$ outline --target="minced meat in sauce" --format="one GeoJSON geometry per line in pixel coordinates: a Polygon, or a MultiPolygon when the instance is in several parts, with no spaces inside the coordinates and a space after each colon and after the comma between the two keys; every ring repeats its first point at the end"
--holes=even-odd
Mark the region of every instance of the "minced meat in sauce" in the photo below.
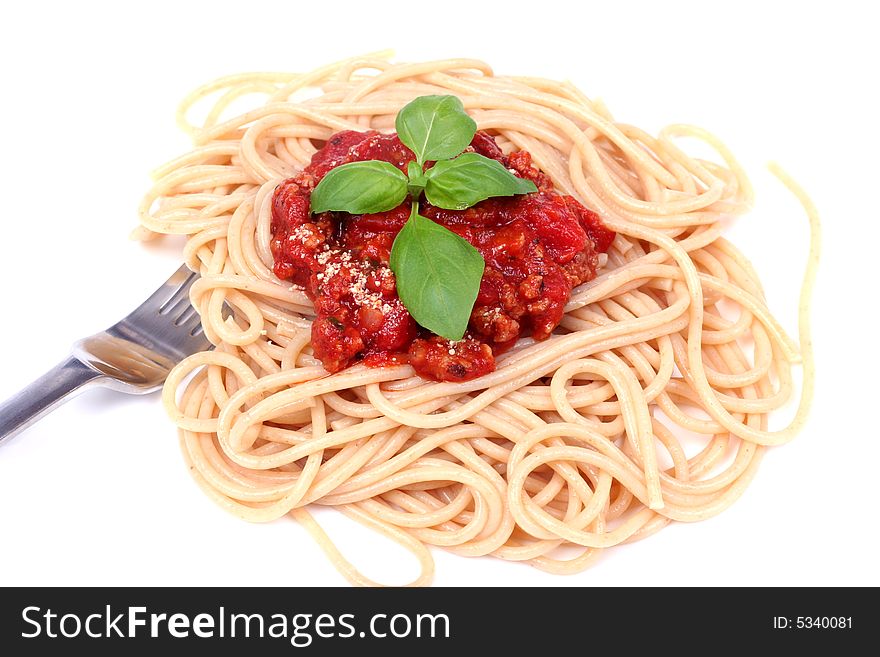
{"type": "Polygon", "coordinates": [[[418,326],[398,297],[389,259],[392,243],[410,215],[410,200],[387,212],[354,216],[344,212],[310,213],[310,193],[332,168],[353,161],[384,160],[406,172],[407,164],[416,157],[395,135],[375,132],[343,131],[332,136],[301,173],[279,184],[274,193],[271,228],[275,275],[303,287],[315,304],[316,317],[312,326],[312,348],[328,372],[337,372],[360,360],[374,366],[409,362],[420,375],[439,381],[467,381],[495,370],[495,355],[509,348],[520,336],[528,335],[539,341],[548,337],[560,321],[572,288],[595,277],[599,253],[606,251],[614,236],[595,214],[572,197],[554,192],[550,178],[532,166],[530,153],[521,150],[505,156],[490,135],[478,130],[468,150],[499,161],[516,175],[534,182],[539,191],[531,194],[487,199],[466,210],[445,210],[421,201],[420,213],[461,236],[482,253],[486,266],[464,339],[453,343],[418,326]]]}

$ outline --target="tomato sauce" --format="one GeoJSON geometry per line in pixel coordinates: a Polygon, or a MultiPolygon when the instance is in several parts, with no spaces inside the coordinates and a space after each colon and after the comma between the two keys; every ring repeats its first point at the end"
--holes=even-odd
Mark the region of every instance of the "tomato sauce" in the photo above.
{"type": "Polygon", "coordinates": [[[390,211],[356,216],[341,211],[310,215],[310,193],[331,168],[347,163],[374,159],[388,162],[404,171],[415,156],[393,133],[343,131],[332,136],[301,173],[279,184],[274,193],[271,228],[275,275],[303,287],[315,305],[316,317],[312,326],[312,348],[327,370],[335,373],[360,360],[374,366],[409,362],[420,375],[439,381],[466,381],[495,370],[495,356],[511,346],[520,336],[528,335],[539,341],[548,337],[560,321],[572,288],[595,277],[599,253],[606,251],[614,236],[595,214],[572,197],[554,193],[550,178],[532,166],[530,153],[521,150],[505,157],[490,134],[477,132],[468,150],[499,161],[516,175],[534,181],[537,193],[488,199],[466,210],[445,210],[421,201],[420,213],[461,236],[482,253],[486,266],[465,338],[453,343],[418,326],[397,296],[394,275],[388,264],[393,240],[410,215],[410,199],[390,211]]]}

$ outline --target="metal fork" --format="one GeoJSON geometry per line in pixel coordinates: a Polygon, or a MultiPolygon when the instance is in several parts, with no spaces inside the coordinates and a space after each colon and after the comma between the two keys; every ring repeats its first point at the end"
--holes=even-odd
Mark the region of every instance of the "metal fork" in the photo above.
{"type": "Polygon", "coordinates": [[[147,394],[161,387],[172,367],[188,355],[211,348],[203,332],[199,316],[189,301],[189,290],[198,276],[183,265],[161,287],[125,318],[106,330],[75,343],[69,357],[5,402],[0,405],[0,445],[14,436],[69,399],[90,387],[99,385],[130,394],[147,394]]]}

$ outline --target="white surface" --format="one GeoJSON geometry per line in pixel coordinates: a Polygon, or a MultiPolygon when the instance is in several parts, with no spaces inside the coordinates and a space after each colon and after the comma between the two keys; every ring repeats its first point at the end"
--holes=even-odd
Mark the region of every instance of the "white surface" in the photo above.
{"type": "MultiPolygon", "coordinates": [[[[70,343],[117,320],[175,269],[175,245],[146,248],[126,240],[150,169],[188,148],[172,117],[177,103],[190,88],[219,75],[254,69],[302,70],[349,55],[394,46],[401,60],[468,55],[488,59],[498,71],[571,78],[589,95],[602,97],[620,119],[654,131],[669,122],[694,122],[723,136],[753,174],[759,206],[732,231],[763,275],[772,306],[793,334],[796,293],[806,251],[806,223],[798,206],[764,170],[765,162],[777,158],[811,192],[824,217],[823,261],[813,304],[819,379],[810,425],[794,443],[768,454],[753,484],[735,506],[710,522],[670,527],[644,542],[611,550],[595,568],[572,578],[557,578],[520,565],[435,552],[439,585],[820,584],[880,584],[876,559],[880,430],[876,419],[878,215],[876,65],[880,58],[866,2],[834,2],[823,11],[792,3],[762,3],[754,10],[737,3],[647,3],[619,8],[577,2],[499,3],[456,2],[372,4],[251,2],[105,3],[9,3],[0,24],[2,175],[0,399],[10,395],[63,357],[70,343]]],[[[190,480],[156,395],[141,399],[95,390],[55,412],[0,451],[0,585],[85,584],[337,585],[345,582],[292,520],[261,526],[245,524],[215,507],[190,480]]],[[[329,512],[319,516],[369,575],[400,583],[416,569],[402,552],[329,512]]]]}

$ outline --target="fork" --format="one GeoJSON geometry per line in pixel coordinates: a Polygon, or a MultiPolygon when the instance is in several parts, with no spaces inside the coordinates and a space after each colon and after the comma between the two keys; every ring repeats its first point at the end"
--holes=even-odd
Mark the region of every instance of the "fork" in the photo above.
{"type": "Polygon", "coordinates": [[[199,316],[189,299],[189,290],[198,276],[183,265],[155,292],[131,313],[108,329],[77,342],[66,359],[8,400],[0,404],[0,446],[8,440],[74,396],[93,386],[102,386],[130,394],[147,394],[160,388],[172,368],[185,357],[212,347],[202,329],[199,316]]]}

